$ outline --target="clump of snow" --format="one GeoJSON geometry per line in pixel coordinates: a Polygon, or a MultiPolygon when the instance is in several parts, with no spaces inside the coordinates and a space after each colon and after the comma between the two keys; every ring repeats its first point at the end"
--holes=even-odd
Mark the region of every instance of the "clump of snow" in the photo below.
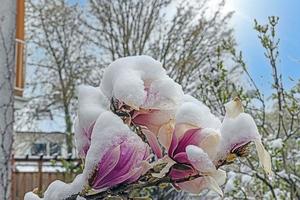
{"type": "Polygon", "coordinates": [[[78,175],[77,175],[73,182],[72,182],[68,184],[61,181],[57,180],[51,183],[47,189],[44,194],[44,200],[51,200],[55,199],[58,200],[62,200],[74,194],[76,194],[82,191],[86,182],[82,174],[78,175]]]}
{"type": "Polygon", "coordinates": [[[39,196],[32,192],[29,192],[25,194],[24,199],[25,200],[41,200],[41,198],[39,196]]]}
{"type": "Polygon", "coordinates": [[[182,101],[183,93],[181,86],[168,77],[165,78],[153,81],[150,86],[147,93],[147,97],[143,104],[143,108],[160,109],[173,109],[180,105],[182,101]]]}
{"type": "Polygon", "coordinates": [[[24,199],[25,200],[42,200],[40,199],[47,200],[63,200],[68,197],[74,194],[76,194],[82,191],[84,187],[85,181],[82,174],[78,175],[77,175],[73,182],[68,184],[61,181],[57,180],[51,183],[47,189],[44,194],[44,198],[41,198],[32,192],[26,193],[24,199]]]}
{"type": "Polygon", "coordinates": [[[110,64],[106,70],[105,70],[101,84],[101,88],[104,93],[110,100],[113,96],[123,101],[128,104],[133,104],[138,106],[143,104],[143,102],[146,97],[146,93],[144,89],[144,82],[151,82],[165,76],[166,74],[165,70],[162,67],[161,63],[148,56],[132,56],[118,59],[110,64]]]}
{"type": "Polygon", "coordinates": [[[105,70],[102,81],[100,86],[105,95],[110,99],[114,97],[123,102],[135,108],[143,107],[148,108],[159,109],[163,107],[167,109],[175,105],[178,105],[183,95],[181,87],[166,75],[166,71],[162,67],[161,63],[148,56],[132,56],[118,59],[109,65],[109,67],[105,70]]]}
{"type": "Polygon", "coordinates": [[[101,113],[108,110],[109,108],[109,102],[107,98],[102,92],[99,87],[95,87],[83,85],[82,85],[78,87],[78,113],[80,120],[79,122],[81,127],[86,127],[90,126],[90,124],[96,120],[100,113],[101,113]]]}
{"type": "Polygon", "coordinates": [[[225,185],[224,191],[227,193],[228,193],[234,190],[235,189],[235,185],[234,183],[236,176],[237,175],[233,172],[228,172],[228,179],[225,185]]]}
{"type": "Polygon", "coordinates": [[[279,139],[276,139],[270,142],[269,146],[274,149],[281,149],[283,146],[283,142],[281,138],[277,138],[279,139]]]}
{"type": "Polygon", "coordinates": [[[78,87],[78,116],[75,120],[74,127],[76,147],[80,155],[87,144],[88,145],[90,142],[90,136],[86,132],[90,131],[93,124],[99,116],[100,114],[109,109],[109,102],[106,97],[98,87],[86,86],[87,85],[82,85],[78,87]]]}
{"type": "Polygon", "coordinates": [[[207,128],[220,129],[221,125],[221,123],[219,119],[210,112],[210,109],[201,102],[193,99],[194,98],[187,98],[184,100],[188,100],[189,101],[183,103],[179,108],[176,114],[176,124],[182,123],[186,123],[199,127],[203,128],[207,128]]]}
{"type": "Polygon", "coordinates": [[[87,199],[81,196],[77,196],[76,200],[85,200],[87,199]]]}
{"type": "Polygon", "coordinates": [[[194,145],[190,145],[186,147],[186,150],[187,156],[189,160],[196,169],[201,172],[211,172],[215,170],[215,166],[214,165],[210,159],[207,153],[203,151],[200,147],[194,145]]]}
{"type": "Polygon", "coordinates": [[[244,113],[240,113],[237,117],[233,118],[225,117],[222,124],[221,129],[221,140],[219,152],[228,153],[233,144],[240,144],[243,142],[247,142],[252,141],[256,139],[260,140],[261,136],[260,136],[256,125],[252,117],[248,114],[244,113]]]}
{"type": "Polygon", "coordinates": [[[248,175],[244,174],[243,176],[242,174],[241,181],[243,184],[247,184],[251,181],[252,177],[248,175]]]}

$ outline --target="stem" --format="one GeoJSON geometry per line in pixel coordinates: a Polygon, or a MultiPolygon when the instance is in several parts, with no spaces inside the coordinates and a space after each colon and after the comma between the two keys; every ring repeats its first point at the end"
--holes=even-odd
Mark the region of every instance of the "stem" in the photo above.
{"type": "MultiPolygon", "coordinates": [[[[118,196],[122,197],[123,196],[128,197],[128,194],[132,191],[136,189],[140,189],[148,187],[157,186],[163,183],[180,183],[192,180],[203,176],[199,174],[196,175],[187,177],[181,179],[173,180],[170,177],[166,176],[161,178],[157,178],[151,181],[147,182],[142,182],[138,181],[134,183],[130,184],[122,184],[114,188],[109,189],[105,191],[90,195],[83,195],[81,196],[88,200],[95,200],[102,199],[109,196],[118,196]]],[[[75,194],[65,199],[66,200],[76,200],[77,197],[82,195],[78,194],[75,194]]]]}

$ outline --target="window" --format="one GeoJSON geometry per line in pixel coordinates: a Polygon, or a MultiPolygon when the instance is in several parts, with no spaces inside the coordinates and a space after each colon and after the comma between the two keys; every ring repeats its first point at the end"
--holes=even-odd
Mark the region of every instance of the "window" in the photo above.
{"type": "Polygon", "coordinates": [[[50,156],[56,156],[54,155],[60,156],[61,154],[61,145],[57,143],[50,143],[50,156]]]}
{"type": "Polygon", "coordinates": [[[46,155],[47,153],[47,147],[46,143],[34,143],[32,146],[31,151],[31,155],[35,156],[42,155],[46,155]]]}

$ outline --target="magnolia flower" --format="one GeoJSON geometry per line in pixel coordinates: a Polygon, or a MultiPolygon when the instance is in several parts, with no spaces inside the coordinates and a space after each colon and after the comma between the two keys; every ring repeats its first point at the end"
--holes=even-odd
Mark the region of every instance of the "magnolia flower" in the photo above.
{"type": "Polygon", "coordinates": [[[109,103],[107,99],[103,94],[99,88],[90,86],[85,86],[83,85],[78,87],[78,115],[75,121],[74,127],[76,146],[79,156],[83,158],[85,157],[90,145],[91,136],[95,122],[99,115],[105,111],[109,109],[109,103]]]}
{"type": "Polygon", "coordinates": [[[183,93],[181,86],[176,83],[166,75],[166,71],[162,67],[161,63],[148,56],[133,56],[116,60],[106,69],[100,86],[105,95],[110,99],[115,99],[119,102],[117,106],[120,111],[122,106],[126,107],[127,112],[131,114],[130,122],[141,127],[142,131],[155,154],[160,158],[162,155],[162,151],[160,144],[166,147],[170,144],[173,127],[176,108],[181,104],[183,93]]]}
{"type": "Polygon", "coordinates": [[[95,189],[100,189],[114,186],[121,183],[130,183],[135,181],[149,169],[147,159],[149,155],[149,146],[140,139],[137,135],[130,130],[128,126],[124,124],[120,118],[110,112],[103,112],[97,120],[94,126],[91,139],[91,145],[86,157],[85,168],[83,174],[88,178],[90,186],[95,189]]]}
{"type": "Polygon", "coordinates": [[[169,175],[175,182],[174,187],[182,189],[194,193],[198,193],[205,188],[211,188],[220,194],[223,194],[218,186],[225,182],[225,173],[217,170],[212,161],[215,157],[217,152],[217,147],[220,141],[220,133],[215,129],[220,126],[220,122],[211,114],[209,109],[201,103],[197,103],[190,97],[191,102],[185,102],[179,109],[176,115],[176,123],[170,147],[168,148],[168,156],[178,163],[184,164],[184,168],[178,168],[175,166],[172,167],[169,175]],[[190,181],[180,182],[176,182],[186,178],[193,177],[196,175],[201,175],[201,176],[190,181]]]}
{"type": "MultiPolygon", "coordinates": [[[[77,176],[72,183],[68,184],[61,181],[55,181],[49,186],[45,193],[45,200],[60,199],[64,199],[73,194],[79,193],[88,185],[94,189],[104,189],[112,187],[122,183],[131,183],[136,181],[142,175],[148,171],[150,167],[147,161],[149,154],[149,147],[134,133],[123,122],[119,117],[108,111],[104,111],[95,121],[91,136],[91,143],[85,159],[85,167],[82,174],[77,176]]],[[[32,193],[28,193],[26,198],[31,199],[37,196],[32,193]]]]}
{"type": "Polygon", "coordinates": [[[185,191],[198,194],[199,193],[205,188],[209,188],[215,191],[222,196],[224,194],[223,193],[219,186],[224,184],[226,179],[226,175],[225,171],[221,170],[217,170],[211,159],[207,153],[204,150],[197,146],[193,145],[189,145],[186,149],[187,157],[190,163],[200,176],[200,177],[194,179],[190,181],[186,181],[181,183],[176,183],[176,186],[185,191]]]}
{"type": "Polygon", "coordinates": [[[162,110],[172,109],[180,104],[183,94],[182,90],[180,85],[176,83],[166,75],[166,72],[163,68],[161,63],[148,56],[132,56],[118,59],[109,65],[109,67],[105,70],[102,81],[100,86],[104,94],[110,99],[115,98],[137,110],[142,108],[147,109],[164,109],[162,110]]]}
{"type": "Polygon", "coordinates": [[[233,160],[237,156],[243,156],[246,147],[250,142],[254,142],[258,155],[260,162],[266,173],[270,175],[272,174],[271,165],[271,159],[269,153],[265,149],[261,141],[261,137],[259,133],[256,125],[252,117],[248,114],[243,112],[243,108],[240,99],[237,98],[232,101],[226,104],[225,103],[226,113],[220,130],[221,132],[221,141],[219,146],[218,153],[215,163],[221,165],[228,160],[233,160]]]}
{"type": "Polygon", "coordinates": [[[160,146],[160,144],[167,149],[168,149],[171,143],[172,133],[174,129],[174,121],[175,115],[173,110],[144,110],[140,109],[142,110],[137,111],[133,114],[132,119],[133,124],[140,126],[142,129],[142,131],[155,154],[160,158],[162,157],[162,150],[160,146]]]}
{"type": "MultiPolygon", "coordinates": [[[[245,146],[252,141],[255,143],[261,163],[268,174],[271,174],[271,166],[270,157],[262,145],[258,131],[254,121],[250,115],[243,113],[243,109],[240,100],[236,99],[226,104],[226,114],[222,123],[214,116],[206,106],[192,98],[188,97],[176,113],[176,123],[172,138],[171,144],[168,150],[168,156],[174,161],[181,163],[181,167],[174,165],[171,169],[169,175],[175,182],[174,187],[198,194],[203,188],[209,188],[213,189],[220,194],[223,194],[218,186],[225,182],[225,174],[222,170],[217,170],[215,166],[219,167],[230,158],[233,159],[233,156],[243,156],[245,153],[245,146]],[[190,181],[180,182],[185,178],[198,177],[190,181]],[[201,178],[196,176],[201,174],[201,178]]],[[[167,165],[169,169],[172,165],[167,165]]]]}
{"type": "Polygon", "coordinates": [[[211,159],[214,159],[216,152],[216,148],[219,143],[220,139],[220,135],[218,129],[221,124],[219,120],[213,115],[211,113],[208,107],[196,100],[191,97],[185,102],[181,105],[176,114],[176,123],[172,138],[171,144],[168,150],[168,155],[175,160],[181,163],[187,163],[187,156],[185,150],[188,145],[195,145],[207,150],[207,153],[210,155],[211,159]]]}
{"type": "Polygon", "coordinates": [[[172,179],[176,188],[185,190],[194,193],[198,193],[205,188],[211,188],[221,194],[221,191],[219,185],[223,184],[225,179],[225,172],[217,170],[212,161],[216,155],[216,149],[220,141],[220,135],[216,128],[220,127],[220,122],[216,117],[212,115],[207,107],[190,96],[185,96],[184,99],[185,102],[181,105],[176,114],[176,122],[174,130],[172,134],[171,140],[167,146],[169,159],[163,158],[163,160],[168,163],[165,168],[161,170],[161,174],[153,174],[157,177],[162,177],[167,173],[172,179]],[[198,177],[188,181],[187,180],[192,177],[198,177]],[[174,163],[179,163],[179,165],[174,163]]]}

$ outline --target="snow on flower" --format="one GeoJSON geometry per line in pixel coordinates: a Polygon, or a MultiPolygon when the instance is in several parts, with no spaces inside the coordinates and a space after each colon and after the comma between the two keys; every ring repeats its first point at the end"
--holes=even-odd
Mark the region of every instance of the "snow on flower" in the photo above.
{"type": "Polygon", "coordinates": [[[204,150],[197,146],[192,145],[188,145],[186,149],[188,159],[192,165],[198,172],[203,177],[199,177],[193,180],[184,182],[182,183],[177,183],[178,187],[186,191],[193,193],[200,193],[203,189],[208,188],[209,188],[215,191],[222,196],[224,194],[223,193],[219,186],[224,184],[226,179],[226,175],[225,171],[221,170],[217,170],[215,166],[209,156],[204,150]]]}
{"type": "Polygon", "coordinates": [[[223,171],[217,170],[213,162],[217,152],[216,149],[220,141],[220,134],[217,129],[220,127],[220,122],[210,111],[205,105],[191,97],[187,97],[184,102],[178,110],[176,116],[176,123],[171,144],[168,150],[168,156],[178,163],[185,164],[185,169],[176,169],[176,167],[172,168],[169,175],[174,181],[176,181],[198,174],[202,176],[190,181],[186,181],[182,183],[174,183],[175,187],[194,193],[200,193],[205,188],[209,188],[213,189],[220,194],[222,194],[219,185],[223,184],[225,179],[225,174],[223,171]]]}
{"type": "Polygon", "coordinates": [[[140,176],[148,170],[147,166],[145,162],[149,155],[149,149],[146,143],[145,143],[134,133],[123,122],[119,117],[109,112],[103,112],[97,120],[94,127],[91,140],[91,145],[86,157],[85,167],[83,174],[87,177],[93,177],[93,180],[89,179],[90,186],[95,189],[100,189],[113,186],[122,183],[128,183],[136,181],[140,176]]]}
{"type": "Polygon", "coordinates": [[[34,192],[29,192],[25,195],[24,200],[42,200],[40,199],[49,200],[54,200],[52,199],[58,200],[62,200],[66,198],[67,197],[80,192],[83,188],[85,183],[83,175],[78,175],[73,181],[72,183],[68,184],[63,182],[59,180],[57,180],[51,183],[48,187],[44,194],[44,196],[45,197],[41,198],[36,194],[32,193],[34,192]]]}
{"type": "MultiPolygon", "coordinates": [[[[49,186],[44,195],[44,199],[64,199],[68,196],[82,192],[86,187],[102,191],[123,184],[128,184],[143,180],[151,174],[152,178],[147,180],[154,180],[167,176],[175,188],[184,190],[193,193],[200,193],[204,188],[209,188],[222,195],[221,185],[225,183],[226,173],[219,167],[232,162],[237,156],[246,156],[248,144],[254,142],[257,150],[260,162],[267,173],[271,174],[271,160],[269,154],[264,148],[254,120],[249,114],[244,113],[241,101],[237,98],[225,105],[226,113],[222,122],[214,115],[206,105],[189,95],[184,95],[180,86],[167,76],[165,71],[162,67],[161,63],[148,56],[133,56],[119,59],[110,64],[105,71],[100,87],[80,86],[78,92],[79,101],[78,115],[74,127],[77,148],[80,157],[84,158],[84,166],[83,173],[77,176],[72,183],[68,184],[60,181],[55,181],[49,186]],[[150,164],[151,153],[148,143],[158,159],[150,164]],[[149,168],[154,168],[148,174],[149,168]],[[156,165],[160,170],[156,171],[156,165]]],[[[41,199],[33,193],[26,193],[25,200],[41,199]]]]}
{"type": "Polygon", "coordinates": [[[161,63],[148,56],[133,56],[131,57],[122,58],[113,62],[106,70],[100,87],[109,99],[115,99],[119,102],[117,107],[128,106],[127,111],[132,113],[132,123],[141,127],[142,131],[155,154],[160,158],[162,155],[162,151],[160,144],[166,147],[170,144],[172,130],[175,111],[177,107],[182,103],[183,93],[181,86],[179,85],[166,75],[166,71],[162,67],[161,63]]]}
{"type": "Polygon", "coordinates": [[[78,116],[75,121],[74,126],[75,137],[76,145],[78,152],[79,156],[84,158],[85,157],[90,145],[91,136],[96,119],[98,118],[100,114],[109,109],[109,103],[107,99],[103,94],[99,88],[90,86],[82,86],[84,85],[78,87],[78,116]]]}
{"type": "MultiPolygon", "coordinates": [[[[83,190],[85,185],[88,185],[94,189],[101,189],[110,187],[122,183],[130,183],[135,181],[149,169],[147,159],[149,155],[149,146],[140,139],[137,135],[130,130],[128,126],[124,124],[122,120],[117,116],[109,111],[104,111],[97,119],[92,130],[90,147],[87,153],[85,161],[85,167],[83,173],[76,178],[71,184],[67,184],[60,181],[56,181],[51,184],[46,191],[44,198],[45,200],[56,199],[63,199],[71,195],[79,192],[83,190]]],[[[30,194],[29,198],[34,194],[30,194]]]]}
{"type": "Polygon", "coordinates": [[[243,108],[240,99],[237,98],[230,102],[225,105],[226,110],[226,114],[222,123],[220,131],[222,136],[218,151],[218,155],[217,159],[219,164],[221,164],[227,160],[233,158],[237,156],[244,156],[247,145],[251,142],[254,142],[258,154],[259,160],[266,173],[272,175],[271,164],[271,159],[269,153],[265,149],[261,141],[261,137],[259,133],[256,125],[253,118],[248,114],[243,112],[243,108]]]}
{"type": "Polygon", "coordinates": [[[181,86],[168,77],[165,70],[162,67],[161,63],[148,56],[132,56],[118,59],[109,65],[107,69],[105,70],[102,81],[100,86],[105,95],[110,99],[113,97],[137,110],[141,108],[148,109],[172,109],[180,104],[183,94],[181,86]]]}

